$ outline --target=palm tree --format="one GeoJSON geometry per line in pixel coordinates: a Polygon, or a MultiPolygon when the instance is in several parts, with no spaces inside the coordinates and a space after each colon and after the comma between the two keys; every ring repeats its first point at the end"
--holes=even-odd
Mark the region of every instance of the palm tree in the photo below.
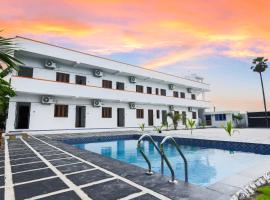
{"type": "Polygon", "coordinates": [[[241,121],[243,120],[243,116],[239,113],[237,115],[233,114],[232,117],[232,118],[236,123],[237,127],[240,127],[241,121]]]}
{"type": "Polygon", "coordinates": [[[175,130],[177,130],[178,124],[178,123],[181,119],[181,115],[177,112],[172,113],[174,112],[170,112],[166,115],[168,115],[168,117],[170,117],[173,123],[174,129],[175,130]]]}
{"type": "Polygon", "coordinates": [[[266,104],[264,88],[262,76],[262,74],[268,67],[267,63],[265,63],[269,60],[262,57],[258,57],[252,60],[254,61],[251,63],[255,65],[250,68],[255,72],[259,73],[260,77],[261,84],[262,88],[263,97],[265,113],[266,127],[268,127],[267,111],[266,104]]]}
{"type": "Polygon", "coordinates": [[[23,64],[13,56],[16,49],[15,45],[13,43],[13,39],[11,38],[5,38],[0,36],[0,88],[0,130],[4,129],[5,123],[4,125],[7,114],[6,111],[8,107],[9,98],[13,96],[15,96],[15,91],[12,89],[10,84],[5,78],[12,70],[16,70],[16,66],[19,64],[23,64]]]}

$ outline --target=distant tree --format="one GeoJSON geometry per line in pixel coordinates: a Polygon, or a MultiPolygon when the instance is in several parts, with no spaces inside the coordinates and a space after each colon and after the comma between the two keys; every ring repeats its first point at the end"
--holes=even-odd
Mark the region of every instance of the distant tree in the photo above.
{"type": "Polygon", "coordinates": [[[243,116],[239,113],[237,115],[233,114],[232,117],[233,119],[236,123],[237,127],[240,127],[241,121],[243,120],[243,116]]]}
{"type": "Polygon", "coordinates": [[[13,38],[5,38],[1,36],[0,37],[0,129],[4,129],[5,127],[5,123],[7,115],[7,110],[8,106],[9,98],[15,96],[15,92],[12,88],[9,81],[5,80],[5,77],[14,70],[16,70],[17,65],[22,63],[14,57],[14,52],[16,48],[13,42],[13,38]]]}
{"type": "Polygon", "coordinates": [[[177,130],[178,124],[181,119],[181,114],[180,114],[177,112],[170,112],[166,115],[168,115],[168,117],[170,117],[173,123],[174,130],[177,130]]]}
{"type": "Polygon", "coordinates": [[[262,57],[258,57],[254,59],[253,58],[252,64],[255,65],[250,68],[255,72],[259,73],[260,77],[261,84],[263,96],[264,105],[265,113],[266,127],[268,127],[267,110],[265,96],[264,87],[263,83],[262,74],[268,67],[267,63],[265,63],[269,60],[262,57]]]}

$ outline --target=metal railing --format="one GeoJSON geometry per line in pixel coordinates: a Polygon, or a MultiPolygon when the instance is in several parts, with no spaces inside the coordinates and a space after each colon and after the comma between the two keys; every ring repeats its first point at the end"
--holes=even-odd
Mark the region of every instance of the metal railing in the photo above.
{"type": "Polygon", "coordinates": [[[166,136],[162,141],[160,145],[160,149],[162,156],[170,170],[171,174],[171,181],[169,182],[173,183],[177,183],[177,181],[175,179],[175,174],[173,169],[165,153],[164,149],[164,145],[166,141],[170,139],[172,143],[176,148],[182,158],[184,162],[185,174],[185,182],[188,182],[188,168],[187,161],[184,155],[180,149],[179,145],[176,142],[173,137],[169,136],[166,136]]]}
{"type": "Polygon", "coordinates": [[[141,141],[145,138],[149,138],[151,143],[153,144],[156,150],[157,150],[161,157],[161,171],[163,175],[164,168],[163,157],[161,152],[159,148],[156,144],[152,137],[148,134],[145,134],[143,135],[138,139],[137,148],[140,152],[147,163],[148,165],[148,171],[145,173],[148,175],[152,175],[153,173],[151,166],[151,164],[149,160],[145,154],[142,147],[141,146],[141,141]]]}

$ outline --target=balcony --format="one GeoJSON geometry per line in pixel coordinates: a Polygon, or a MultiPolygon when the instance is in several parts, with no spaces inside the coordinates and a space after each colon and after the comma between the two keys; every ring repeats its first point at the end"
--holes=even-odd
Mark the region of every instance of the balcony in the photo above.
{"type": "Polygon", "coordinates": [[[91,99],[100,99],[113,101],[128,102],[134,102],[142,104],[169,105],[188,107],[201,108],[208,108],[210,104],[208,101],[195,100],[187,99],[177,98],[170,96],[161,96],[152,94],[138,93],[134,91],[121,90],[109,89],[94,86],[86,85],[79,85],[71,83],[64,83],[53,81],[34,78],[29,78],[13,76],[11,80],[12,87],[18,92],[41,95],[47,95],[78,98],[91,99]]]}

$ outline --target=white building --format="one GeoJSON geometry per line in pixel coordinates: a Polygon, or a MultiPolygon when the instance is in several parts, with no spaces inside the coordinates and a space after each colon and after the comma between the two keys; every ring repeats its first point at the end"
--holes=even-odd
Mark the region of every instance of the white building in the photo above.
{"type": "Polygon", "coordinates": [[[41,132],[46,131],[52,133],[59,132],[79,132],[104,129],[130,129],[138,128],[139,124],[144,123],[146,127],[158,126],[167,119],[166,114],[172,110],[182,113],[188,118],[192,118],[198,122],[198,113],[202,113],[204,109],[209,107],[209,102],[204,100],[204,93],[209,90],[209,85],[203,82],[202,78],[189,79],[142,68],[128,64],[88,54],[53,45],[17,36],[16,41],[20,49],[15,52],[15,56],[25,64],[11,77],[11,83],[17,94],[16,97],[11,98],[9,106],[6,132],[19,131],[26,131],[41,132]]]}

